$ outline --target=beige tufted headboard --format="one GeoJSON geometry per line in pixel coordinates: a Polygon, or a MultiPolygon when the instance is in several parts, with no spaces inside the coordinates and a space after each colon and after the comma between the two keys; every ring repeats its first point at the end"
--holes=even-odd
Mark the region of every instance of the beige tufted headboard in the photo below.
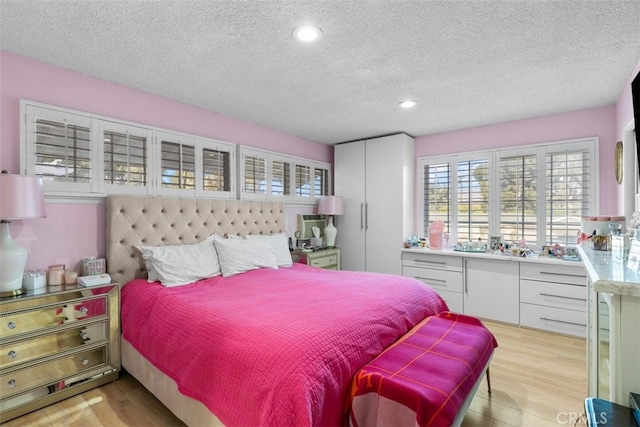
{"type": "Polygon", "coordinates": [[[139,253],[133,245],[147,245],[152,246],[196,243],[205,239],[212,234],[235,234],[243,236],[250,234],[272,234],[286,231],[286,217],[283,202],[234,201],[205,199],[132,196],[123,196],[111,195],[106,198],[106,243],[107,271],[114,281],[124,284],[135,278],[146,278],[146,270],[139,253]]]}

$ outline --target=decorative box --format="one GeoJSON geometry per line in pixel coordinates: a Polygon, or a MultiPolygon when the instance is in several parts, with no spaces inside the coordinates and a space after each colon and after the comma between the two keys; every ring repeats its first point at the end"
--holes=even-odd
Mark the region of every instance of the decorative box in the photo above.
{"type": "Polygon", "coordinates": [[[23,275],[22,284],[26,289],[31,290],[39,289],[45,287],[47,283],[46,278],[46,271],[25,271],[23,275]]]}
{"type": "Polygon", "coordinates": [[[81,276],[88,276],[93,275],[102,274],[106,272],[106,258],[100,258],[90,257],[92,258],[83,259],[81,262],[81,276]]]}

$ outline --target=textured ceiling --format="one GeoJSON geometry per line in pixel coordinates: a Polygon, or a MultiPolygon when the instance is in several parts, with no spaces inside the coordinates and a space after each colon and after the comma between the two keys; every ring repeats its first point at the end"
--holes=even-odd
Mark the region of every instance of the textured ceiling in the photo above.
{"type": "Polygon", "coordinates": [[[0,0],[1,49],[319,142],[328,144],[401,131],[416,136],[506,121],[614,104],[640,58],[640,1],[599,0],[457,1],[342,0],[162,1],[67,1],[0,0]],[[294,26],[310,22],[322,28],[323,36],[316,44],[300,44],[291,37],[294,26]],[[413,110],[400,110],[396,104],[407,97],[419,101],[413,110]]]}

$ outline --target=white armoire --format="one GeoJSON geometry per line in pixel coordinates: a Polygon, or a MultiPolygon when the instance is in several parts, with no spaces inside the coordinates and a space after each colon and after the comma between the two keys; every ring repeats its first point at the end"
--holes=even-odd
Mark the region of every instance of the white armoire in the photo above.
{"type": "Polygon", "coordinates": [[[337,217],[338,229],[336,244],[341,250],[341,264],[343,269],[350,270],[387,273],[402,275],[401,251],[403,242],[407,237],[414,234],[414,139],[405,133],[340,144],[335,146],[334,157],[334,178],[335,194],[344,197],[344,215],[337,217]]]}

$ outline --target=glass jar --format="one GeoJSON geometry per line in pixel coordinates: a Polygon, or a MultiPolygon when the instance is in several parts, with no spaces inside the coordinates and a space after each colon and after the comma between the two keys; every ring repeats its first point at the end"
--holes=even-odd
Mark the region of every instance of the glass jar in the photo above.
{"type": "Polygon", "coordinates": [[[48,286],[57,286],[65,284],[65,265],[50,265],[48,268],[47,281],[48,286]]]}

